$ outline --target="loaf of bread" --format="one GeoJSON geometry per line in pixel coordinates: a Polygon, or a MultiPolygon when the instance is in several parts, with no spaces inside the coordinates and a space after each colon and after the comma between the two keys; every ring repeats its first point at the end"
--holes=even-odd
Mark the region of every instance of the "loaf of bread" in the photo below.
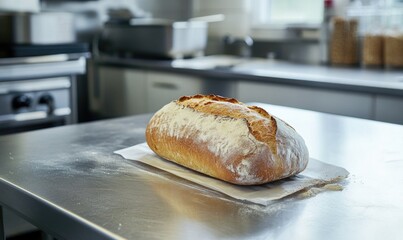
{"type": "Polygon", "coordinates": [[[269,114],[264,110],[255,106],[248,106],[231,98],[226,98],[214,95],[196,95],[191,97],[185,96],[178,100],[171,102],[155,113],[149,122],[146,129],[146,140],[149,146],[156,154],[165,159],[194,170],[224,181],[240,185],[257,185],[285,178],[297,174],[306,168],[309,158],[308,150],[302,138],[293,128],[283,121],[269,114]]]}

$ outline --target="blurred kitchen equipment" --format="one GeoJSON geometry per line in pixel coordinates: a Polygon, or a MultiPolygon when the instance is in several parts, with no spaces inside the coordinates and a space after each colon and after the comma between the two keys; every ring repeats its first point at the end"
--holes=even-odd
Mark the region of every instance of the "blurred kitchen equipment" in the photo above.
{"type": "Polygon", "coordinates": [[[186,57],[190,57],[203,55],[207,42],[207,34],[208,22],[214,22],[223,20],[223,15],[208,16],[190,19],[187,21],[175,21],[166,19],[144,18],[134,18],[127,21],[117,21],[115,20],[107,22],[101,36],[100,47],[101,51],[109,53],[128,54],[145,57],[170,58],[176,59],[186,57]]]}
{"type": "Polygon", "coordinates": [[[1,34],[0,43],[3,44],[58,44],[73,43],[75,40],[74,15],[66,12],[43,12],[31,13],[27,12],[23,13],[19,12],[10,13],[0,13],[0,36],[1,34]]]}
{"type": "Polygon", "coordinates": [[[74,17],[70,13],[50,12],[39,12],[35,13],[29,12],[0,13],[0,134],[11,133],[73,123],[77,121],[77,103],[76,80],[77,76],[86,72],[86,58],[89,57],[88,44],[75,42],[74,17]]]}
{"type": "Polygon", "coordinates": [[[245,58],[249,58],[251,57],[252,49],[254,43],[253,39],[249,36],[246,36],[242,38],[236,38],[232,36],[226,35],[223,40],[224,42],[224,53],[227,54],[239,56],[245,58]]]}
{"type": "Polygon", "coordinates": [[[0,0],[0,12],[39,12],[40,10],[40,5],[39,0],[0,0]]]}
{"type": "Polygon", "coordinates": [[[111,21],[116,21],[114,20],[121,21],[129,21],[137,16],[130,10],[126,8],[110,8],[112,9],[108,9],[108,14],[110,22],[111,21]]]}
{"type": "Polygon", "coordinates": [[[60,54],[44,56],[6,58],[0,58],[0,134],[6,134],[74,123],[77,121],[76,79],[77,75],[85,73],[86,69],[85,53],[77,53],[73,54],[60,54]]]}
{"type": "Polygon", "coordinates": [[[110,51],[120,53],[129,53],[141,56],[177,58],[182,58],[185,56],[192,56],[201,55],[205,48],[207,41],[207,22],[176,22],[168,20],[158,19],[134,19],[127,23],[123,23],[109,22],[105,24],[105,28],[102,35],[103,41],[103,46],[107,47],[110,51]]]}
{"type": "Polygon", "coordinates": [[[43,44],[4,44],[0,50],[0,58],[28,57],[37,56],[51,55],[56,54],[67,54],[84,53],[88,52],[88,44],[84,43],[72,43],[68,44],[51,44],[47,45],[43,44]]]}
{"type": "Polygon", "coordinates": [[[189,19],[189,21],[201,21],[211,23],[216,22],[220,22],[226,19],[224,14],[213,14],[215,15],[210,15],[198,17],[194,17],[189,19]]]}
{"type": "Polygon", "coordinates": [[[70,100],[70,91],[71,83],[68,77],[62,78],[53,78],[18,81],[10,81],[0,82],[0,102],[2,106],[0,109],[0,134],[12,133],[46,127],[64,125],[73,122],[72,117],[73,115],[70,100]]]}

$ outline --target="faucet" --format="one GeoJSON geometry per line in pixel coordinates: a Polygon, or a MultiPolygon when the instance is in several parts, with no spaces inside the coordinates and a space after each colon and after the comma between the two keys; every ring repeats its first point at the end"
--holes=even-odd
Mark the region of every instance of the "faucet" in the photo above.
{"type": "Polygon", "coordinates": [[[254,43],[253,39],[249,36],[246,36],[242,38],[237,38],[229,35],[225,35],[223,41],[224,41],[224,45],[225,53],[236,54],[244,58],[250,58],[252,54],[252,47],[254,43]]]}

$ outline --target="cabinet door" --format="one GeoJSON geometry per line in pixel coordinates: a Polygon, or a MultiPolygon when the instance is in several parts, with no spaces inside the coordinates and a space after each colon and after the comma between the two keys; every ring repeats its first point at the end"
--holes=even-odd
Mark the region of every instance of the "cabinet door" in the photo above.
{"type": "Polygon", "coordinates": [[[355,93],[339,91],[312,88],[264,83],[249,82],[241,81],[238,86],[238,98],[244,102],[255,102],[253,101],[292,107],[328,113],[371,119],[373,114],[373,100],[370,94],[355,93]]]}
{"type": "Polygon", "coordinates": [[[146,88],[147,90],[147,72],[142,70],[126,69],[124,75],[125,82],[124,97],[126,102],[125,107],[126,107],[125,112],[129,115],[147,113],[146,107],[147,93],[146,88]]]}
{"type": "Polygon", "coordinates": [[[147,112],[153,112],[159,110],[163,106],[171,101],[180,97],[184,95],[191,95],[198,94],[203,92],[203,82],[201,78],[193,77],[191,76],[159,72],[148,72],[147,79],[147,112]]]}
{"type": "Polygon", "coordinates": [[[383,121],[388,122],[400,124],[403,124],[403,98],[381,95],[377,95],[375,99],[375,120],[383,121]]]}
{"type": "Polygon", "coordinates": [[[114,117],[137,114],[146,112],[146,71],[134,70],[125,68],[105,67],[100,67],[99,72],[99,90],[100,88],[98,113],[106,117],[114,117]]]}

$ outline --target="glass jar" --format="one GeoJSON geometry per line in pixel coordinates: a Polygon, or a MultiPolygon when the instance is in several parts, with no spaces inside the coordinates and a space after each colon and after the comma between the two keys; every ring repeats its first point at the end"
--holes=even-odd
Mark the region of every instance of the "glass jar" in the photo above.
{"type": "Polygon", "coordinates": [[[358,21],[355,19],[348,19],[339,17],[333,18],[333,30],[331,35],[330,44],[330,63],[337,65],[356,65],[358,62],[358,21]]]}
{"type": "Polygon", "coordinates": [[[363,36],[362,51],[362,62],[364,66],[373,67],[379,67],[383,66],[384,62],[384,38],[383,34],[379,33],[368,33],[363,36]]]}
{"type": "Polygon", "coordinates": [[[403,66],[403,31],[395,31],[394,33],[390,33],[385,35],[384,42],[384,62],[386,67],[398,68],[402,68],[403,66]]]}

